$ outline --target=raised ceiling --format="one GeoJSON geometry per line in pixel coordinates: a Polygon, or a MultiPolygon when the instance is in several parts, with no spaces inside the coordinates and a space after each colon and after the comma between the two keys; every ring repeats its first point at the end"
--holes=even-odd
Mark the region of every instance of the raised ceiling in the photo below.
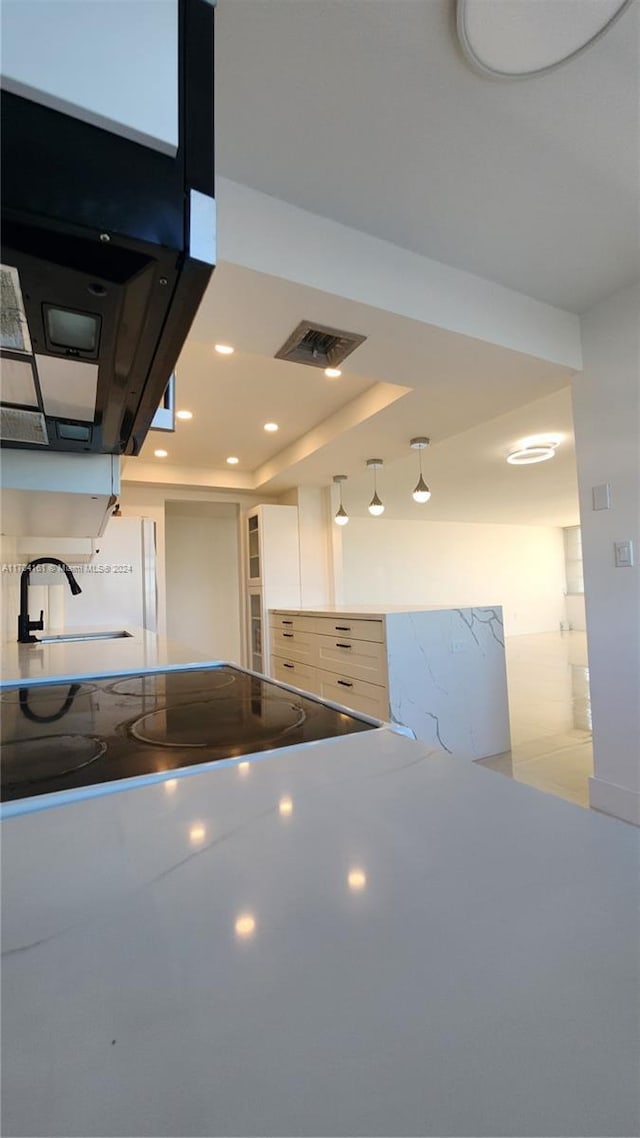
{"type": "Polygon", "coordinates": [[[193,485],[208,471],[208,485],[216,485],[216,471],[224,471],[224,486],[254,487],[270,497],[299,485],[328,486],[334,472],[349,475],[347,496],[366,510],[368,484],[363,474],[366,457],[384,458],[387,516],[572,525],[578,513],[567,368],[227,263],[218,268],[177,367],[177,406],[193,411],[193,420],[178,423],[175,434],[150,433],[139,459],[126,461],[124,479],[139,471],[168,482],[193,474],[193,485]],[[362,333],[368,338],[344,364],[342,378],[330,381],[318,369],[271,358],[275,350],[305,314],[316,320],[362,333]],[[536,466],[534,474],[509,468],[503,459],[521,436],[544,431],[560,431],[565,438],[551,474],[536,466]],[[435,493],[426,511],[417,510],[408,494],[417,459],[408,453],[408,441],[414,434],[429,434],[433,445],[425,457],[435,493]],[[218,340],[234,344],[233,356],[217,356],[213,346],[218,340]],[[276,421],[281,429],[274,435],[264,432],[266,421],[276,421]],[[152,452],[160,446],[168,451],[167,458],[155,459],[152,452]],[[229,454],[241,459],[237,467],[224,467],[229,454]]]}
{"type": "MultiPolygon", "coordinates": [[[[522,81],[491,82],[468,69],[456,44],[451,0],[217,0],[217,174],[247,186],[337,222],[572,312],[580,312],[638,276],[639,90],[638,3],[592,49],[552,74],[522,81]]],[[[355,513],[366,509],[368,485],[363,462],[374,455],[384,458],[385,516],[566,525],[577,522],[578,506],[567,368],[339,296],[340,265],[336,263],[336,295],[227,261],[218,265],[178,365],[178,404],[195,414],[171,436],[150,435],[140,459],[125,461],[124,477],[280,494],[298,485],[328,486],[334,473],[349,474],[345,494],[355,513]],[[272,359],[295,326],[304,318],[365,335],[366,340],[345,363],[341,379],[331,382],[315,369],[272,359]],[[503,459],[519,438],[541,431],[560,431],[564,438],[555,460],[535,467],[509,468],[503,459]],[[422,510],[408,498],[417,462],[407,442],[416,433],[433,438],[425,463],[434,497],[422,510]],[[217,340],[234,343],[236,355],[221,359],[211,349],[217,340]],[[280,423],[277,435],[262,430],[268,419],[280,423]],[[170,451],[167,460],[153,459],[158,445],[170,451]],[[237,468],[224,465],[231,453],[241,458],[237,468]]]]}
{"type": "MultiPolygon", "coordinates": [[[[563,526],[579,524],[577,483],[570,389],[564,389],[434,444],[423,452],[423,473],[433,495],[427,504],[417,505],[410,496],[418,478],[418,456],[409,447],[410,434],[406,436],[403,457],[385,462],[377,481],[387,517],[420,520],[563,526]],[[506,456],[522,438],[547,432],[560,436],[555,458],[537,465],[514,467],[507,464],[506,456]]],[[[344,503],[351,516],[367,516],[367,507],[371,497],[371,476],[361,462],[343,488],[344,503]]]]}
{"type": "MultiPolygon", "coordinates": [[[[217,8],[217,167],[220,174],[317,213],[429,257],[472,272],[571,311],[580,312],[638,276],[639,5],[633,3],[609,33],[584,54],[548,76],[518,81],[493,82],[469,70],[455,41],[451,0],[221,0],[217,8]]],[[[570,21],[572,3],[563,5],[570,21]]]]}

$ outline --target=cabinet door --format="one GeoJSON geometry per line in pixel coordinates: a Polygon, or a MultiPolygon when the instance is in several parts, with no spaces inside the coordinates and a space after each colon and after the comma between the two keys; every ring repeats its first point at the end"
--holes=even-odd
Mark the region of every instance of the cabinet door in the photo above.
{"type": "Polygon", "coordinates": [[[260,539],[259,516],[256,514],[248,517],[247,522],[248,529],[247,533],[248,547],[247,545],[248,565],[248,578],[251,583],[258,583],[261,579],[261,564],[260,539]]]}
{"type": "Polygon", "coordinates": [[[249,638],[250,660],[249,665],[251,669],[260,673],[264,672],[263,630],[262,597],[260,591],[254,591],[249,594],[249,638]]]}

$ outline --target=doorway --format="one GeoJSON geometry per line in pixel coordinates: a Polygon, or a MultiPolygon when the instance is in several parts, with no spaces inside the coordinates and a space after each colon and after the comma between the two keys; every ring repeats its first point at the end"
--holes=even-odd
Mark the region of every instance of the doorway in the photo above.
{"type": "Polygon", "coordinates": [[[165,547],[167,636],[213,659],[237,662],[242,661],[241,598],[239,571],[239,530],[238,505],[228,503],[180,501],[166,501],[165,506],[165,547]]]}

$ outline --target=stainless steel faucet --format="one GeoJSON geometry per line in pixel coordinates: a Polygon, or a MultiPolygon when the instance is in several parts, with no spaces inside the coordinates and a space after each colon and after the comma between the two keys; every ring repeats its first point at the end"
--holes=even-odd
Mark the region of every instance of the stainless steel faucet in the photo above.
{"type": "Polygon", "coordinates": [[[41,609],[39,621],[30,621],[28,610],[28,591],[31,570],[36,566],[42,564],[54,564],[63,570],[67,578],[72,595],[76,595],[82,592],[69,566],[60,559],[53,557],[41,557],[33,560],[27,564],[22,572],[20,582],[20,611],[18,619],[18,643],[37,643],[39,639],[30,632],[44,629],[44,611],[41,609]]]}

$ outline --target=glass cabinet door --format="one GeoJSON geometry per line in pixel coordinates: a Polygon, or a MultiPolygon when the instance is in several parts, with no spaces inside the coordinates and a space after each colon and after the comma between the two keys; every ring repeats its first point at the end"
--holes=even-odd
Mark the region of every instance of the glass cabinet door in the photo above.
{"type": "Polygon", "coordinates": [[[251,667],[254,671],[263,672],[262,624],[261,597],[260,593],[252,593],[249,598],[250,602],[250,637],[251,667]]]}
{"type": "Polygon", "coordinates": [[[257,516],[253,516],[248,519],[248,559],[249,563],[248,570],[249,580],[260,580],[259,526],[259,520],[257,516]]]}

